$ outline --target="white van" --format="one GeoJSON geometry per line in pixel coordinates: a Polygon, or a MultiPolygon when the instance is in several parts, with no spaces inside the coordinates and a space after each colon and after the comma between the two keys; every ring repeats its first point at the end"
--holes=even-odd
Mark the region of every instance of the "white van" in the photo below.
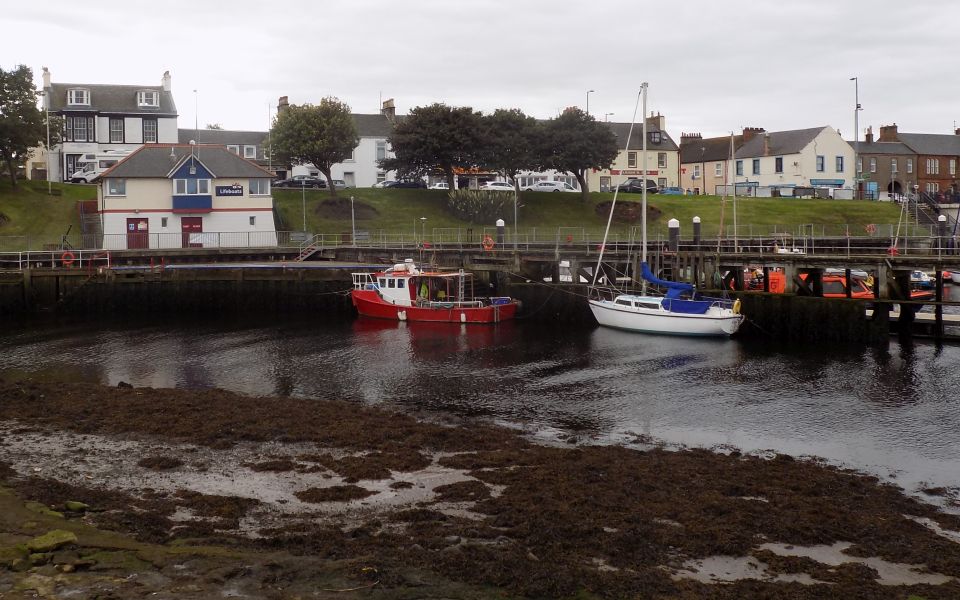
{"type": "Polygon", "coordinates": [[[91,183],[96,177],[128,156],[132,152],[125,150],[107,150],[101,153],[89,153],[81,155],[76,162],[76,170],[69,177],[70,183],[91,183]]]}

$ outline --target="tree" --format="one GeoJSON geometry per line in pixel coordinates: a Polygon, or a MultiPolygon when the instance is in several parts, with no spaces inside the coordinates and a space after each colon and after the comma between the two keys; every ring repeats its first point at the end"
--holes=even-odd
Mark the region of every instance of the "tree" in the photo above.
{"type": "Polygon", "coordinates": [[[223,128],[222,124],[218,123],[209,123],[204,127],[208,130],[223,130],[223,128]]]}
{"type": "Polygon", "coordinates": [[[483,117],[484,133],[484,141],[480,149],[482,165],[501,173],[506,177],[513,180],[515,188],[519,192],[519,183],[516,176],[522,170],[539,170],[543,161],[539,151],[542,145],[542,128],[536,119],[526,115],[520,109],[498,109],[492,114],[483,117]]]}
{"type": "MultiPolygon", "coordinates": [[[[0,68],[0,160],[6,165],[12,186],[16,187],[16,169],[28,157],[30,148],[44,145],[47,131],[44,113],[37,106],[38,93],[33,83],[32,70],[23,64],[9,71],[0,68]]],[[[55,135],[60,129],[51,127],[51,134],[55,135]]],[[[52,139],[51,144],[56,142],[52,139]]]]}
{"type": "Polygon", "coordinates": [[[400,177],[422,176],[433,171],[441,171],[445,176],[450,190],[455,189],[455,168],[468,169],[477,165],[479,152],[482,144],[481,114],[468,107],[451,107],[439,103],[428,106],[413,108],[407,118],[397,123],[392,134],[388,139],[395,157],[380,161],[381,168],[388,171],[397,171],[400,177]]]}
{"type": "Polygon", "coordinates": [[[589,169],[601,169],[608,168],[618,155],[617,139],[608,126],[598,122],[592,117],[576,107],[566,108],[560,116],[547,122],[545,126],[544,147],[543,147],[545,167],[575,175],[581,187],[583,200],[587,202],[588,192],[586,174],[589,169]]]}
{"type": "Polygon", "coordinates": [[[271,130],[271,139],[274,153],[284,162],[300,164],[312,163],[325,176],[331,197],[337,196],[331,173],[332,166],[349,158],[359,143],[359,136],[348,105],[333,97],[326,97],[317,105],[290,105],[279,112],[271,130]]]}

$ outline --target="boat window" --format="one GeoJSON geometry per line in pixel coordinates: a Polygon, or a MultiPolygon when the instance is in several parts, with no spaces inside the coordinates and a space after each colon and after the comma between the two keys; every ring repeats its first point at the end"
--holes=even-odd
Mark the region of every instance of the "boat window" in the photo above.
{"type": "Polygon", "coordinates": [[[655,303],[638,302],[636,305],[638,308],[642,308],[656,310],[660,309],[660,305],[655,303]]]}
{"type": "Polygon", "coordinates": [[[395,288],[395,280],[391,279],[389,280],[388,281],[388,288],[395,288]]]}
{"type": "Polygon", "coordinates": [[[386,287],[386,279],[384,278],[379,278],[379,283],[380,287],[386,287]]]}
{"type": "Polygon", "coordinates": [[[401,279],[399,280],[397,280],[397,288],[401,288],[401,289],[405,287],[405,280],[401,279]]]}
{"type": "Polygon", "coordinates": [[[618,299],[614,302],[617,304],[628,306],[632,306],[633,305],[631,301],[630,300],[622,299],[618,299]]]}
{"type": "Polygon", "coordinates": [[[839,281],[824,281],[822,288],[824,294],[836,294],[845,295],[845,290],[843,284],[839,281]]]}

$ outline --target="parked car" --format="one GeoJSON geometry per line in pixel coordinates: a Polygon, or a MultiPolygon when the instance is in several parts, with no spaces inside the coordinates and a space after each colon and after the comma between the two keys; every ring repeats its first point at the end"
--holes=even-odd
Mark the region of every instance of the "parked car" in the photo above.
{"type": "Polygon", "coordinates": [[[522,188],[523,191],[534,191],[557,192],[572,192],[576,193],[579,191],[567,183],[562,181],[539,181],[534,184],[522,188]]]}
{"type": "Polygon", "coordinates": [[[431,185],[430,185],[428,189],[435,190],[448,190],[449,188],[448,183],[446,182],[438,182],[431,185]]]}
{"type": "Polygon", "coordinates": [[[335,189],[339,190],[346,189],[351,186],[347,185],[344,180],[337,179],[333,179],[332,182],[335,189]]]}
{"type": "Polygon", "coordinates": [[[395,188],[415,188],[426,189],[426,184],[421,180],[399,180],[391,182],[386,182],[384,187],[395,188]]]}
{"type": "Polygon", "coordinates": [[[272,187],[277,188],[300,188],[302,187],[318,189],[327,187],[325,179],[309,175],[297,175],[290,178],[274,183],[272,187]]]}
{"type": "Polygon", "coordinates": [[[496,191],[513,192],[515,188],[513,184],[503,181],[489,181],[481,185],[479,189],[489,191],[496,191]]]}
{"type": "Polygon", "coordinates": [[[665,195],[684,195],[684,190],[679,187],[665,187],[658,193],[665,195]]]}
{"type": "Polygon", "coordinates": [[[371,187],[374,188],[381,188],[390,187],[390,185],[394,182],[385,180],[373,184],[371,187]]]}
{"type": "Polygon", "coordinates": [[[630,178],[617,186],[616,188],[619,192],[634,193],[642,193],[645,185],[647,193],[657,193],[659,189],[655,181],[650,179],[642,180],[638,178],[630,178]]]}

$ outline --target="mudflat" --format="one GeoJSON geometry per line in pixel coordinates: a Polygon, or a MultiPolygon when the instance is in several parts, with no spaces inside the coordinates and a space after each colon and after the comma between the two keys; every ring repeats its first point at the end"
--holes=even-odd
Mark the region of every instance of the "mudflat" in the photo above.
{"type": "Polygon", "coordinates": [[[960,522],[956,489],[929,490],[929,504],[872,477],[782,455],[743,455],[736,451],[668,450],[647,444],[624,446],[536,442],[524,432],[477,421],[426,419],[332,399],[252,398],[218,390],[194,391],[26,381],[0,381],[0,598],[205,598],[225,596],[260,598],[960,598],[960,522]]]}

